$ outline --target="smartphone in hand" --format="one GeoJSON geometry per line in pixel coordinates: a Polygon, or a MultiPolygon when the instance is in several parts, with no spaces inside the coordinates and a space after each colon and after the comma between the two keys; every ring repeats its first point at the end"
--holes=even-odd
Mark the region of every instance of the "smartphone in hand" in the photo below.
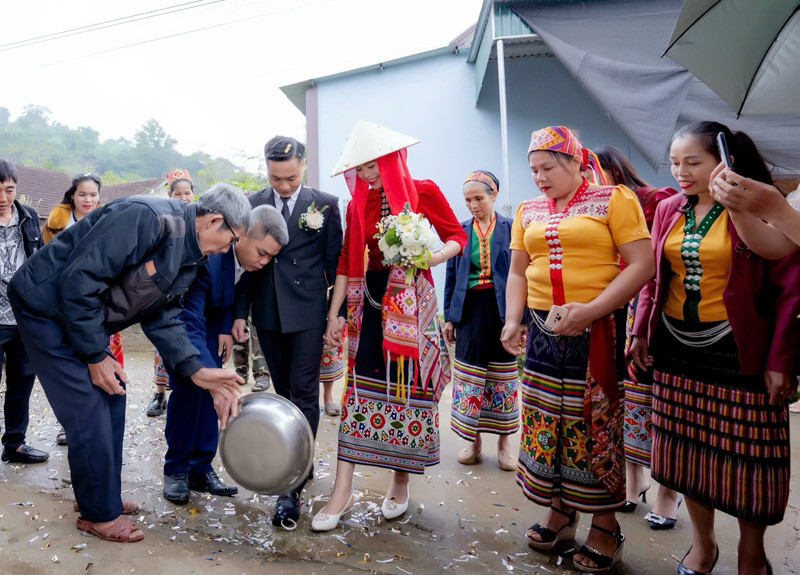
{"type": "Polygon", "coordinates": [[[545,326],[551,330],[554,330],[560,323],[564,321],[569,313],[569,309],[565,307],[557,305],[553,305],[545,320],[545,326]]]}
{"type": "Polygon", "coordinates": [[[732,161],[728,146],[726,137],[723,132],[719,132],[717,136],[717,142],[719,153],[721,159],[725,164],[728,169],[733,169],[732,161]]]}

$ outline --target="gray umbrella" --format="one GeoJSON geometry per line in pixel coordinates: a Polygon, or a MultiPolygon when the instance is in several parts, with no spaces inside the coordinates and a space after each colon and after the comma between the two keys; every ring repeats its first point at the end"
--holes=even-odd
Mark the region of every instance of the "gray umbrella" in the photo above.
{"type": "Polygon", "coordinates": [[[685,0],[667,49],[664,54],[687,69],[714,91],[739,114],[761,114],[800,113],[800,4],[800,0],[685,0]]]}

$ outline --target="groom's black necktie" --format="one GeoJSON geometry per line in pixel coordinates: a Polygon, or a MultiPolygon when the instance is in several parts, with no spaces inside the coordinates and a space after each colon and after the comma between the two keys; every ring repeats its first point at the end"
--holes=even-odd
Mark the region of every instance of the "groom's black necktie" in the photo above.
{"type": "Polygon", "coordinates": [[[282,203],[283,201],[283,206],[281,212],[288,226],[290,216],[290,212],[288,203],[291,198],[289,197],[281,197],[282,203]]]}

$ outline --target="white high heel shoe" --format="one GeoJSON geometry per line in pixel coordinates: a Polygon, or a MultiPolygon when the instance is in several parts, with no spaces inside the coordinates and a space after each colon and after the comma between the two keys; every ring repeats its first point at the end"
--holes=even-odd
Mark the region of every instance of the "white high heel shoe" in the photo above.
{"type": "Polygon", "coordinates": [[[321,511],[316,514],[312,520],[311,525],[312,530],[319,532],[328,531],[334,529],[338,524],[342,516],[352,510],[354,505],[352,492],[347,502],[341,511],[337,514],[331,514],[321,511]]]}
{"type": "Polygon", "coordinates": [[[382,513],[385,519],[390,520],[402,516],[408,509],[410,498],[408,484],[406,487],[406,501],[403,503],[397,503],[396,501],[388,499],[388,494],[384,499],[381,506],[382,513]]]}

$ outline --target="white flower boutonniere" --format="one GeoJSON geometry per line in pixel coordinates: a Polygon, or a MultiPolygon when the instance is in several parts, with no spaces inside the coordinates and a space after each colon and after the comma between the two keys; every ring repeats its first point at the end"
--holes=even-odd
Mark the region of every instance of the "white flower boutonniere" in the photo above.
{"type": "Polygon", "coordinates": [[[301,229],[306,229],[319,231],[322,227],[324,223],[324,219],[323,212],[329,207],[326,205],[321,209],[317,209],[313,200],[307,211],[300,216],[298,224],[301,229]]]}

